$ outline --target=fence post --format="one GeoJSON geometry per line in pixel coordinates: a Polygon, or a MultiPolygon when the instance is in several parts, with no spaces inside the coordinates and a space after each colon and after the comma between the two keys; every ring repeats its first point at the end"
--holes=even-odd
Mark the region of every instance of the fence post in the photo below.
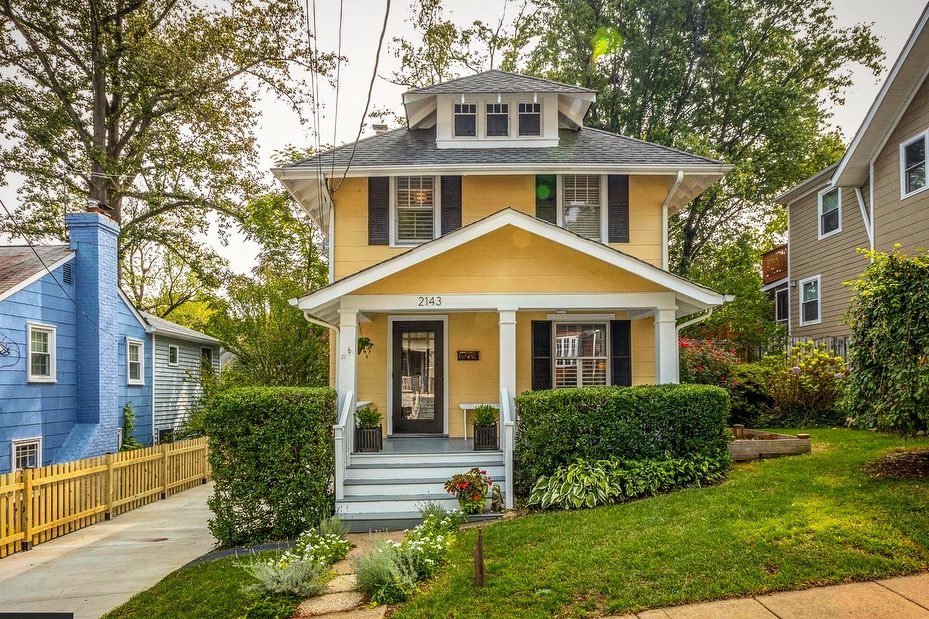
{"type": "Polygon", "coordinates": [[[114,476],[114,464],[115,456],[112,452],[105,455],[107,468],[106,475],[106,510],[104,513],[104,519],[108,521],[112,518],[113,514],[114,492],[115,483],[114,476]]]}
{"type": "Polygon", "coordinates": [[[170,443],[161,444],[162,453],[161,468],[162,489],[161,496],[162,499],[167,498],[168,488],[168,450],[170,443]]]}
{"type": "Polygon", "coordinates": [[[30,468],[25,468],[21,470],[23,486],[23,505],[22,516],[23,520],[22,525],[23,533],[22,550],[27,551],[31,549],[33,535],[32,531],[33,527],[33,503],[32,490],[34,469],[30,468]]]}
{"type": "Polygon", "coordinates": [[[207,439],[203,439],[202,449],[198,453],[200,454],[201,462],[203,473],[201,484],[206,484],[208,481],[209,473],[208,446],[207,439]]]}

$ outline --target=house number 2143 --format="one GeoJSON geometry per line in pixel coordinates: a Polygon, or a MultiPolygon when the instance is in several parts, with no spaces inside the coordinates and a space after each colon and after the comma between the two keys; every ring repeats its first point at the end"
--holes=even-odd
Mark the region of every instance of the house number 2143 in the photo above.
{"type": "Polygon", "coordinates": [[[442,304],[442,300],[441,296],[418,296],[418,307],[440,307],[442,304]]]}

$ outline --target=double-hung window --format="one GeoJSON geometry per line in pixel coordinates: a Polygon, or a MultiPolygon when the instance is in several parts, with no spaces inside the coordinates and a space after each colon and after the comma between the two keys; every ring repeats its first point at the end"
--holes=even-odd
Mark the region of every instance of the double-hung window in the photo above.
{"type": "Polygon", "coordinates": [[[179,366],[179,347],[176,345],[168,345],[168,366],[179,366]]]}
{"type": "Polygon", "coordinates": [[[555,388],[591,386],[603,386],[608,384],[607,323],[566,323],[556,322],[552,324],[554,329],[554,377],[553,384],[555,388]]]}
{"type": "Polygon", "coordinates": [[[28,382],[56,382],[56,329],[53,325],[29,324],[27,328],[28,346],[28,382]]]}
{"type": "Polygon", "coordinates": [[[800,294],[800,325],[817,324],[820,322],[821,312],[820,301],[821,295],[820,276],[819,275],[804,279],[799,282],[800,294]]]}
{"type": "Polygon", "coordinates": [[[41,438],[37,437],[33,438],[16,440],[12,440],[12,470],[15,471],[27,468],[37,468],[41,466],[42,455],[41,442],[41,438]]]}
{"type": "Polygon", "coordinates": [[[503,103],[486,104],[486,136],[509,136],[509,104],[503,103]]]}
{"type": "Polygon", "coordinates": [[[587,238],[597,241],[601,240],[601,192],[599,175],[565,175],[563,179],[562,210],[562,223],[565,228],[587,238]]]}
{"type": "Polygon", "coordinates": [[[825,238],[841,231],[841,188],[831,188],[819,193],[818,198],[819,239],[825,238]]]}
{"type": "Polygon", "coordinates": [[[900,149],[901,165],[901,197],[905,198],[922,190],[927,187],[927,149],[927,140],[929,140],[929,132],[926,132],[902,144],[900,149]]]}
{"type": "Polygon", "coordinates": [[[537,136],[541,135],[541,104],[537,103],[518,103],[518,128],[520,136],[537,136]]]}
{"type": "Polygon", "coordinates": [[[127,339],[127,383],[131,385],[144,385],[143,370],[144,361],[143,356],[143,341],[137,340],[127,339]]]}
{"type": "Polygon", "coordinates": [[[789,290],[786,288],[775,291],[775,317],[777,322],[784,322],[788,321],[789,313],[789,290]]]}
{"type": "Polygon", "coordinates": [[[454,135],[457,137],[474,137],[477,135],[476,128],[477,108],[476,104],[462,104],[454,104],[454,135]]]}
{"type": "Polygon", "coordinates": [[[397,244],[415,244],[432,240],[435,233],[435,177],[429,176],[419,176],[415,177],[396,177],[395,205],[396,209],[395,237],[397,244]]]}

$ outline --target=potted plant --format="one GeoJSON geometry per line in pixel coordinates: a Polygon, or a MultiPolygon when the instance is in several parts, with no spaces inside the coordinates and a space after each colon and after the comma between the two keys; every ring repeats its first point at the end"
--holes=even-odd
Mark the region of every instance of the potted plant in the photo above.
{"type": "Polygon", "coordinates": [[[355,451],[362,452],[379,452],[382,448],[381,415],[375,406],[371,405],[360,409],[355,412],[355,451]]]}
{"type": "Polygon", "coordinates": [[[497,409],[489,405],[482,405],[475,408],[473,420],[474,436],[474,451],[487,450],[495,450],[498,448],[497,425],[499,414],[497,409]]]}
{"type": "Polygon", "coordinates": [[[474,467],[466,473],[454,474],[445,484],[445,490],[449,493],[455,495],[461,509],[466,514],[478,514],[484,512],[486,499],[488,492],[492,486],[492,481],[487,475],[487,471],[474,467]]]}

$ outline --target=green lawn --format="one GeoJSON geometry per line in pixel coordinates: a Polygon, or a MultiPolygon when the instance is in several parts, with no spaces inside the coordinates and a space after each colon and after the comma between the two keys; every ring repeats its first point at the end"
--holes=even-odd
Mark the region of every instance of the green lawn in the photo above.
{"type": "Polygon", "coordinates": [[[235,619],[243,616],[247,609],[258,599],[259,595],[244,592],[243,587],[255,581],[237,564],[252,560],[256,557],[267,558],[271,553],[262,553],[253,557],[244,558],[230,557],[202,563],[180,570],[169,575],[152,588],[136,595],[122,605],[105,615],[103,619],[177,619],[181,617],[188,619],[235,619]]]}
{"type": "Polygon", "coordinates": [[[452,565],[410,602],[399,607],[396,618],[594,616],[706,600],[900,574],[929,569],[929,481],[876,481],[862,474],[860,467],[893,447],[929,445],[926,439],[908,441],[887,435],[847,430],[812,430],[814,454],[736,465],[728,482],[716,487],[686,490],[628,504],[583,511],[539,514],[491,525],[485,528],[486,585],[482,590],[473,585],[473,531],[464,534],[453,552],[452,565]]]}

